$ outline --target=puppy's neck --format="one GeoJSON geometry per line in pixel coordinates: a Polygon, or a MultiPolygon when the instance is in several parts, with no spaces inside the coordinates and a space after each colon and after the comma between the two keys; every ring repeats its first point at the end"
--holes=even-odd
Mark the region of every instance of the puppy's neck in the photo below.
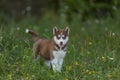
{"type": "Polygon", "coordinates": [[[61,47],[54,42],[54,50],[56,51],[60,51],[61,50],[66,51],[67,47],[66,49],[66,44],[62,47],[61,47]]]}

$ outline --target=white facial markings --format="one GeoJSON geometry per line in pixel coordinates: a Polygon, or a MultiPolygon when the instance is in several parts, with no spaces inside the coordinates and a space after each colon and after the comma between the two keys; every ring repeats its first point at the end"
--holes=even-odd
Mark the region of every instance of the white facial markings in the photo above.
{"type": "Polygon", "coordinates": [[[61,38],[61,35],[58,35],[58,38],[61,38]]]}
{"type": "Polygon", "coordinates": [[[65,29],[61,29],[59,30],[56,28],[53,29],[54,36],[53,40],[54,39],[55,44],[57,44],[60,48],[61,49],[66,45],[69,39],[69,35],[68,37],[69,33],[69,28],[67,26],[65,29]]]}
{"type": "Polygon", "coordinates": [[[62,37],[65,37],[65,35],[62,35],[62,37]]]}
{"type": "Polygon", "coordinates": [[[60,37],[60,39],[57,38],[57,36],[54,36],[54,39],[55,43],[61,47],[62,47],[67,43],[69,39],[67,35],[65,39],[62,38],[66,36],[64,35],[65,36],[61,35],[59,35],[63,37],[60,37]],[[63,44],[64,45],[60,45],[61,41],[63,44]]]}

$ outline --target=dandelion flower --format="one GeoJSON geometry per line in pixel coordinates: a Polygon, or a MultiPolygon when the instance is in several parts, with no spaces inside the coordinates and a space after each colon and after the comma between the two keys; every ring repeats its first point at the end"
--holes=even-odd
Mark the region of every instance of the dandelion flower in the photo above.
{"type": "Polygon", "coordinates": [[[91,75],[93,73],[90,71],[87,73],[91,75]]]}
{"type": "Polygon", "coordinates": [[[76,60],[75,65],[79,65],[79,64],[76,60]]]}
{"type": "Polygon", "coordinates": [[[72,70],[72,66],[69,66],[68,69],[71,70],[72,70]]]}
{"type": "Polygon", "coordinates": [[[27,76],[26,75],[25,80],[29,80],[29,77],[27,76]]]}
{"type": "Polygon", "coordinates": [[[9,80],[12,80],[12,74],[9,74],[8,76],[9,80]]]}
{"type": "Polygon", "coordinates": [[[103,62],[106,62],[106,58],[103,56],[101,57],[103,62]]]}
{"type": "Polygon", "coordinates": [[[89,45],[92,45],[92,42],[88,42],[89,45]]]}

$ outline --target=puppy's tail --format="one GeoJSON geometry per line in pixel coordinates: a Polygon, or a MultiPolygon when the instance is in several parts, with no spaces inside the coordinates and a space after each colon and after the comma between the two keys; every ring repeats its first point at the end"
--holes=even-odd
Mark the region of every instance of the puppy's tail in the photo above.
{"type": "Polygon", "coordinates": [[[27,29],[26,28],[26,33],[28,33],[32,35],[34,43],[35,42],[38,40],[39,40],[38,34],[35,32],[31,30],[27,29]]]}

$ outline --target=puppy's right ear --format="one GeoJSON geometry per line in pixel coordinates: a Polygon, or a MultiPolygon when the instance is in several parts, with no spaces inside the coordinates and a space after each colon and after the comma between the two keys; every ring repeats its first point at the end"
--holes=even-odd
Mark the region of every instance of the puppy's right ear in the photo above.
{"type": "Polygon", "coordinates": [[[53,29],[53,35],[55,35],[55,34],[58,30],[59,29],[55,26],[53,29]]]}

